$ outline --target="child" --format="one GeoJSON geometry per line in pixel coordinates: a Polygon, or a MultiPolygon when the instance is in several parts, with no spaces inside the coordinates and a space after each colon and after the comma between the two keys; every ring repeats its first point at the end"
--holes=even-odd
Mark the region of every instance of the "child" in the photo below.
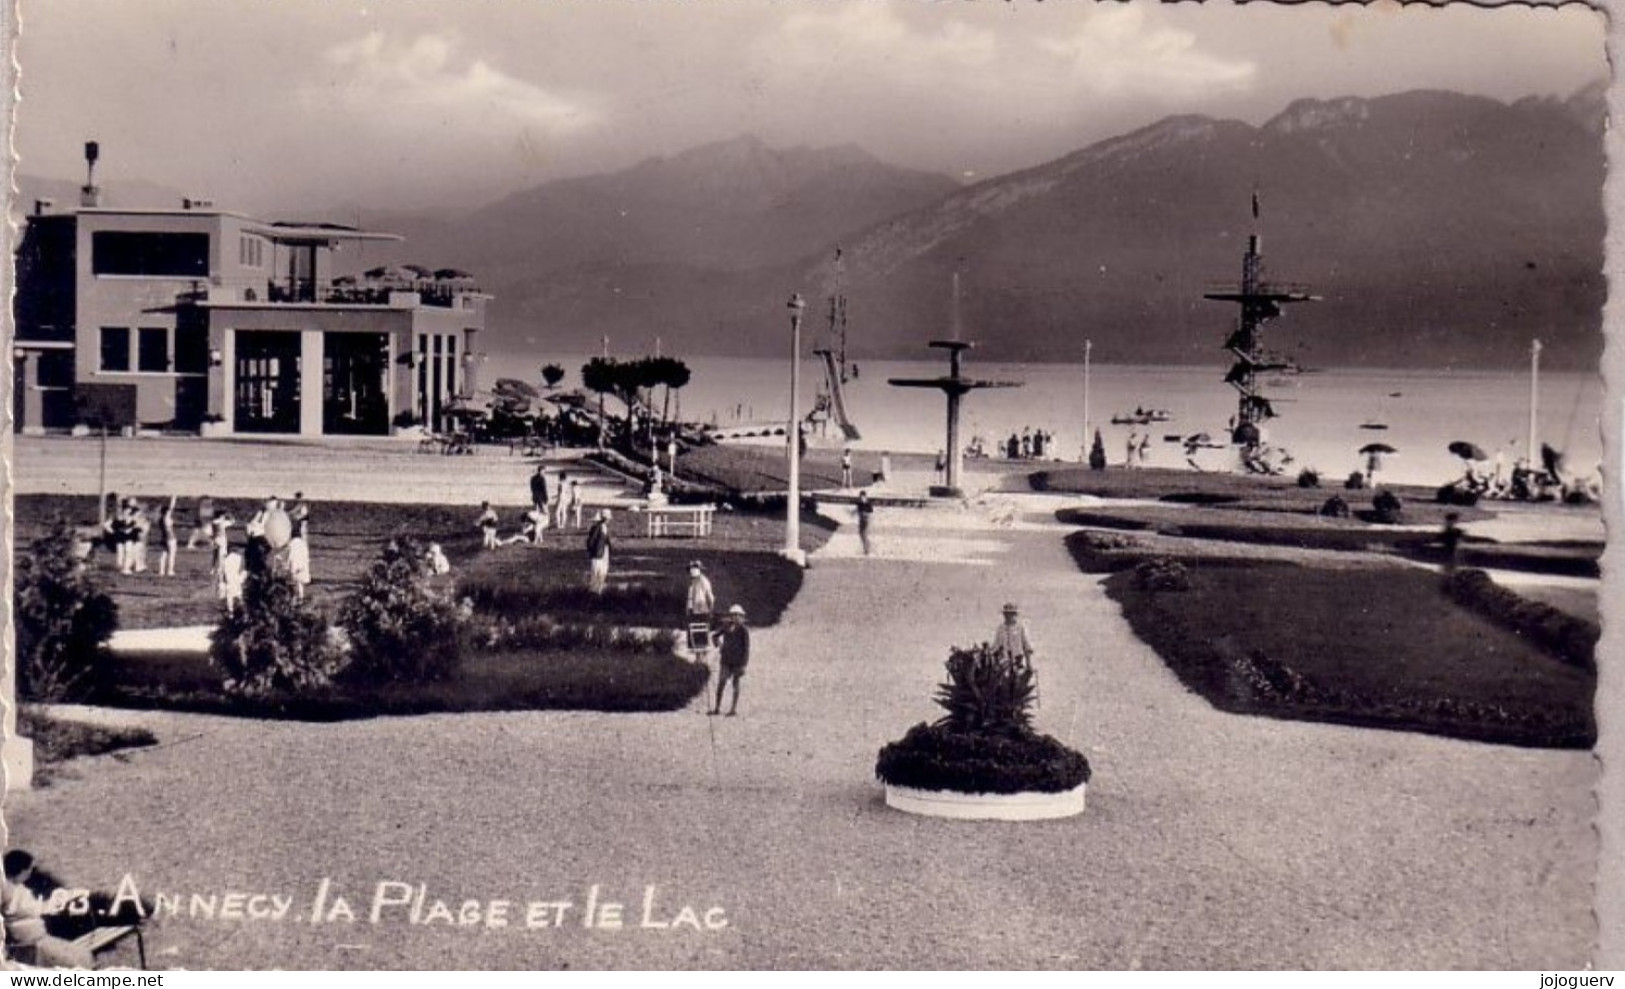
{"type": "Polygon", "coordinates": [[[296,535],[288,543],[288,559],[289,573],[294,583],[296,597],[300,600],[304,600],[306,588],[311,583],[311,562],[308,544],[304,537],[296,535]]]}
{"type": "Polygon", "coordinates": [[[499,520],[496,512],[492,509],[489,501],[482,501],[481,506],[481,511],[476,523],[482,534],[482,549],[495,549],[500,545],[497,535],[498,524],[499,520]]]}
{"type": "Polygon", "coordinates": [[[221,512],[211,519],[211,545],[212,551],[210,573],[219,576],[228,553],[228,530],[236,522],[229,512],[221,512]]]}
{"type": "Polygon", "coordinates": [[[431,543],[424,555],[431,574],[438,576],[449,573],[451,568],[449,561],[439,543],[431,543]]]}
{"type": "Polygon", "coordinates": [[[224,553],[217,575],[216,588],[226,610],[231,610],[242,603],[243,586],[245,575],[245,566],[243,554],[233,550],[224,553]]]}

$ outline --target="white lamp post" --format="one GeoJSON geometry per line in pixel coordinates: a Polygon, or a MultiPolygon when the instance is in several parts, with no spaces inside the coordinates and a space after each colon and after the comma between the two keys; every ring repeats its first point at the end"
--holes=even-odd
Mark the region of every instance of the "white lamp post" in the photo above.
{"type": "Polygon", "coordinates": [[[790,311],[792,334],[790,401],[787,429],[788,494],[784,556],[800,565],[805,566],[805,555],[800,547],[799,530],[800,475],[799,466],[799,379],[800,329],[805,302],[798,293],[792,295],[787,305],[790,311]]]}

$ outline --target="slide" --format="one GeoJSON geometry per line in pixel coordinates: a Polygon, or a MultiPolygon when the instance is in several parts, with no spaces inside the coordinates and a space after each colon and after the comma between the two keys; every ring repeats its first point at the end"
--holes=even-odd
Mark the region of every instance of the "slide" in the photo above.
{"type": "Polygon", "coordinates": [[[838,425],[846,439],[854,441],[862,438],[858,429],[849,419],[845,407],[840,377],[833,352],[825,348],[814,352],[823,357],[830,400],[832,420],[838,425]]]}

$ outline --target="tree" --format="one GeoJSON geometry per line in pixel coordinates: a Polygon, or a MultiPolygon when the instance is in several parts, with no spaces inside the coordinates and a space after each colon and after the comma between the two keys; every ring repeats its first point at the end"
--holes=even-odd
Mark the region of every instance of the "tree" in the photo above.
{"type": "Polygon", "coordinates": [[[547,389],[552,390],[556,388],[564,378],[566,373],[562,367],[556,364],[547,364],[541,370],[542,378],[547,389]]]}
{"type": "Polygon", "coordinates": [[[275,567],[251,567],[245,577],[243,599],[228,610],[210,637],[210,661],[222,671],[226,692],[244,697],[258,698],[279,692],[307,694],[329,686],[346,661],[342,649],[332,640],[328,618],[299,597],[291,576],[275,567]]]}
{"type": "Polygon", "coordinates": [[[345,676],[373,682],[417,682],[449,679],[456,671],[461,659],[460,642],[463,617],[450,590],[435,586],[423,546],[408,537],[392,539],[361,581],[361,587],[341,606],[338,621],[349,637],[353,655],[345,676]]]}
{"type": "Polygon", "coordinates": [[[583,387],[597,394],[599,401],[599,445],[602,446],[604,434],[604,420],[603,397],[605,393],[615,392],[619,363],[612,358],[595,357],[582,367],[581,372],[583,387]]]}
{"type": "Polygon", "coordinates": [[[1100,431],[1096,428],[1089,456],[1089,466],[1095,470],[1104,470],[1108,464],[1103,439],[1100,431]]]}
{"type": "Polygon", "coordinates": [[[75,534],[65,522],[59,522],[48,534],[34,542],[27,553],[16,559],[14,598],[16,630],[16,690],[22,699],[52,702],[81,696],[93,688],[108,659],[105,647],[117,625],[117,605],[86,570],[76,551],[75,534]]]}
{"type": "Polygon", "coordinates": [[[684,388],[691,381],[691,372],[686,363],[676,358],[668,357],[652,358],[652,375],[655,383],[665,388],[661,422],[663,426],[670,422],[670,412],[671,390],[684,388]]]}

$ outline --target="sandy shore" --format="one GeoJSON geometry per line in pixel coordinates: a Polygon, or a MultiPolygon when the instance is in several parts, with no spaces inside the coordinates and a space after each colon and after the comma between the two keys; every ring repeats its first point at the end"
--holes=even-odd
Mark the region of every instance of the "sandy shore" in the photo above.
{"type": "Polygon", "coordinates": [[[128,872],[144,894],[278,893],[291,904],[282,921],[166,916],[148,936],[154,964],[184,967],[970,968],[1581,967],[1594,934],[1590,887],[1595,857],[1591,753],[1522,750],[1425,736],[1225,715],[1188,692],[1131,633],[1094,578],[1077,572],[1061,544],[1062,531],[1026,498],[984,494],[973,507],[877,517],[878,558],[862,559],[846,531],[815,556],[805,587],[779,625],[759,632],[739,716],[533,713],[386,719],[330,725],[278,724],[160,713],[133,715],[160,735],[160,747],[81,765],[76,778],[8,799],[12,838],[75,880],[111,888],[128,872]],[[1039,646],[1043,729],[1084,750],[1096,769],[1083,817],[1026,825],[921,820],[885,808],[872,774],[876,749],[935,711],[929,700],[948,646],[989,636],[1004,599],[1021,601],[1039,646]],[[408,908],[388,908],[371,924],[366,911],[384,881],[423,886],[426,901],[571,901],[564,927],[411,924],[408,908]],[[354,907],[356,922],[310,923],[323,878],[354,907]],[[715,931],[642,926],[646,894],[654,923],[671,922],[684,904],[728,923],[715,931]],[[583,927],[581,913],[589,897],[625,903],[625,927],[583,927]]]}

